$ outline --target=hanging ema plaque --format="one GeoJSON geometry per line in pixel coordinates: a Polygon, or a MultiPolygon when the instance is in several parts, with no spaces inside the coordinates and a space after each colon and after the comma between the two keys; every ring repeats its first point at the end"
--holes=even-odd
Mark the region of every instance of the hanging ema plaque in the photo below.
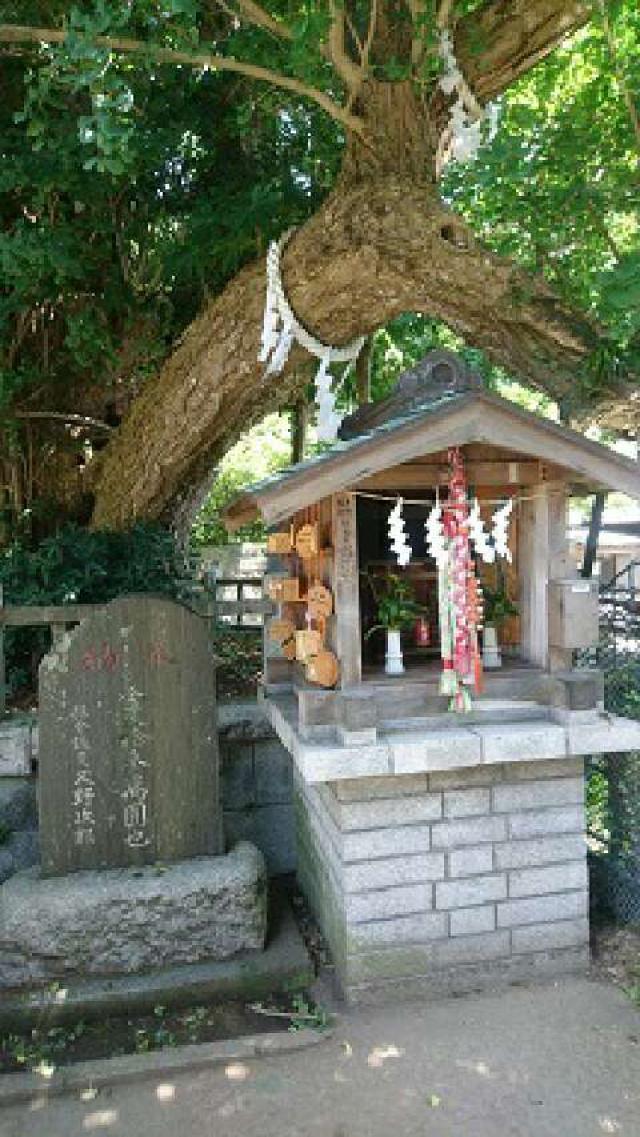
{"type": "Polygon", "coordinates": [[[328,688],[335,686],[339,675],[339,667],[338,662],[334,654],[328,650],[322,650],[309,661],[306,667],[306,676],[309,682],[328,688]]]}
{"type": "Polygon", "coordinates": [[[312,524],[305,524],[297,532],[295,538],[295,547],[299,557],[304,560],[314,558],[318,553],[318,533],[317,526],[312,524]]]}
{"type": "Polygon", "coordinates": [[[286,555],[292,552],[293,548],[291,531],[284,532],[276,532],[267,535],[267,553],[275,555],[286,555]]]}
{"type": "Polygon", "coordinates": [[[164,598],[138,596],[116,599],[84,621],[43,659],[40,669],[40,743],[39,750],[40,828],[43,874],[56,875],[76,870],[138,865],[222,853],[222,843],[218,788],[218,758],[213,657],[206,622],[183,606],[164,598]]]}
{"type": "Polygon", "coordinates": [[[320,583],[316,582],[308,588],[306,599],[307,603],[307,610],[311,619],[316,620],[327,618],[331,615],[333,608],[333,598],[330,590],[320,583]]]}

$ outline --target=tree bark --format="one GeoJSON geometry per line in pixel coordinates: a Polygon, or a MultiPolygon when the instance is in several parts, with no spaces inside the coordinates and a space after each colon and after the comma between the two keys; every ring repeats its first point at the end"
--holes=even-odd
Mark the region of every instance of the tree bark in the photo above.
{"type": "MultiPolygon", "coordinates": [[[[577,367],[597,343],[597,332],[586,320],[565,309],[540,277],[534,277],[482,247],[459,218],[443,206],[432,183],[385,175],[356,182],[352,188],[343,185],[292,239],[284,257],[284,283],[297,316],[324,342],[340,344],[372,331],[405,311],[418,311],[442,320],[466,340],[484,349],[491,360],[557,399],[572,388],[577,367]]],[[[294,352],[284,376],[265,379],[257,360],[264,302],[265,266],[263,260],[244,269],[192,324],[156,379],[146,385],[103,455],[96,487],[95,526],[117,528],[139,517],[165,516],[180,495],[198,485],[236,438],[268,412],[291,402],[299,379],[300,354],[294,352]]]]}

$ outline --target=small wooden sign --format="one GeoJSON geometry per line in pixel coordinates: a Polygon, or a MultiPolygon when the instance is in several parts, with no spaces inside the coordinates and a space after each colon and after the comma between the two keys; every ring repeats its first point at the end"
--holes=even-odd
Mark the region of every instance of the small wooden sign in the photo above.
{"type": "Polygon", "coordinates": [[[317,526],[313,524],[305,524],[297,531],[295,539],[295,544],[296,550],[301,559],[310,559],[318,554],[318,533],[317,526]]]}
{"type": "Polygon", "coordinates": [[[300,599],[299,582],[297,578],[281,578],[270,580],[268,588],[269,592],[269,596],[275,603],[283,603],[297,601],[300,599]]]}
{"type": "Polygon", "coordinates": [[[303,663],[307,663],[323,649],[323,642],[321,634],[316,630],[308,629],[300,630],[295,632],[296,659],[303,663]]]}
{"type": "Polygon", "coordinates": [[[339,675],[339,664],[334,654],[330,651],[323,649],[314,657],[309,661],[306,667],[306,676],[309,681],[313,683],[327,688],[335,686],[339,675]]]}
{"type": "Polygon", "coordinates": [[[309,587],[306,598],[307,602],[308,612],[311,618],[315,620],[326,618],[331,615],[333,608],[333,599],[331,591],[323,585],[318,582],[309,587]]]}
{"type": "Polygon", "coordinates": [[[268,636],[271,641],[282,644],[293,637],[295,632],[295,626],[291,620],[281,618],[277,618],[270,621],[268,628],[268,636]]]}
{"type": "Polygon", "coordinates": [[[293,548],[291,531],[271,533],[267,535],[267,551],[269,554],[282,555],[286,555],[292,552],[293,548]]]}

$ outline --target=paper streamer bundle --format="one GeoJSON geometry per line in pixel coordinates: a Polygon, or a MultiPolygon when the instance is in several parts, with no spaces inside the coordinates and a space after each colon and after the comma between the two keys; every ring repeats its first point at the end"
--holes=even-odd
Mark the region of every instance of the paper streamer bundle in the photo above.
{"type": "Polygon", "coordinates": [[[335,411],[335,397],[331,385],[330,364],[345,363],[343,379],[349,367],[356,361],[366,337],[361,337],[342,347],[332,347],[315,338],[297,319],[285,295],[281,272],[281,256],[294,230],[289,230],[277,241],[271,242],[267,255],[266,269],[267,275],[267,286],[259,362],[266,363],[265,378],[279,374],[283,371],[294,343],[297,342],[319,361],[315,382],[319,412],[317,426],[318,440],[330,442],[335,440],[342,417],[335,411]]]}

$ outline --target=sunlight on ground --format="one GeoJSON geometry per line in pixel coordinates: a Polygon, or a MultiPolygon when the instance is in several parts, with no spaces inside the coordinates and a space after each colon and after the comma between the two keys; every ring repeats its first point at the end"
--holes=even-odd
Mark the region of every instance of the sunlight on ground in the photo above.
{"type": "Polygon", "coordinates": [[[85,1116],[81,1125],[84,1130],[91,1131],[112,1126],[118,1119],[119,1114],[117,1109],[106,1109],[93,1112],[85,1116]]]}
{"type": "Polygon", "coordinates": [[[370,1068],[379,1068],[383,1066],[385,1061],[391,1058],[401,1058],[404,1054],[404,1050],[399,1048],[393,1044],[385,1046],[377,1046],[372,1049],[367,1058],[367,1063],[370,1068]]]}
{"type": "Polygon", "coordinates": [[[249,1067],[240,1062],[233,1062],[225,1067],[225,1076],[232,1081],[244,1081],[249,1076],[250,1072],[249,1067]]]}
{"type": "Polygon", "coordinates": [[[473,1072],[484,1078],[491,1079],[495,1078],[496,1074],[493,1074],[489,1066],[484,1061],[458,1060],[456,1064],[463,1069],[473,1072]]]}
{"type": "Polygon", "coordinates": [[[600,1127],[604,1132],[609,1134],[621,1132],[622,1128],[621,1124],[615,1120],[610,1118],[600,1118],[599,1123],[600,1127]]]}

